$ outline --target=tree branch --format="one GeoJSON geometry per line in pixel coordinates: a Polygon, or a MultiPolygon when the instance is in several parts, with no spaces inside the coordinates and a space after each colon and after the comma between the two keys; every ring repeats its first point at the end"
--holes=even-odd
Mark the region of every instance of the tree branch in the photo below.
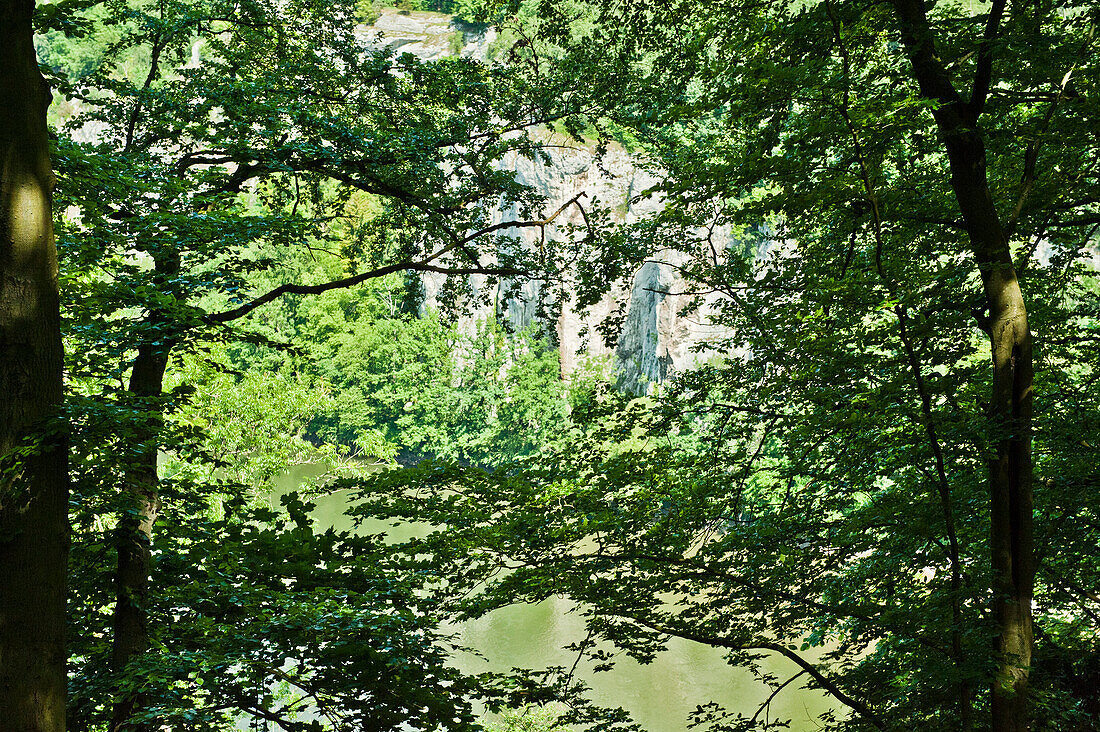
{"type": "Polygon", "coordinates": [[[762,712],[769,707],[773,699],[787,686],[807,672],[803,669],[775,688],[765,701],[760,705],[752,717],[750,721],[754,723],[762,712]]]}
{"type": "Polygon", "coordinates": [[[968,108],[972,121],[976,121],[982,112],[991,86],[992,76],[993,46],[999,34],[1000,23],[1003,17],[1006,4],[1006,0],[993,0],[987,20],[983,38],[979,46],[977,63],[973,85],[968,108]]]}
{"type": "Polygon", "coordinates": [[[465,244],[483,236],[501,230],[511,228],[536,227],[544,227],[550,224],[571,205],[579,205],[579,201],[582,197],[586,197],[586,193],[582,191],[564,203],[552,214],[548,217],[540,220],[528,221],[507,221],[492,225],[467,236],[461,239],[461,244],[465,244]]]}
{"type": "MultiPolygon", "coordinates": [[[[161,55],[167,43],[161,31],[158,30],[153,38],[150,55],[150,67],[142,88],[142,92],[148,92],[159,73],[159,63],[161,55]]],[[[123,154],[129,151],[133,144],[139,117],[143,110],[142,97],[137,95],[127,122],[123,148],[123,154]]],[[[160,19],[163,23],[163,7],[160,19]]]]}
{"type": "Polygon", "coordinates": [[[900,21],[902,37],[922,94],[925,98],[937,101],[942,105],[932,112],[945,132],[952,132],[970,121],[964,117],[962,108],[964,104],[937,52],[927,16],[924,0],[890,0],[900,21]]]}
{"type": "Polygon", "coordinates": [[[205,321],[212,323],[225,323],[244,316],[259,307],[287,294],[313,295],[354,286],[371,279],[402,271],[434,272],[449,275],[467,275],[480,274],[494,276],[523,276],[531,273],[514,268],[488,267],[450,268],[433,265],[432,262],[457,249],[462,249],[467,244],[479,238],[502,229],[524,227],[543,227],[549,225],[571,205],[579,205],[579,199],[586,195],[583,191],[564,203],[547,218],[531,221],[512,221],[502,222],[479,230],[461,238],[457,238],[450,244],[420,262],[400,262],[337,280],[315,285],[284,284],[255,299],[230,310],[206,316],[205,321]]]}
{"type": "Polygon", "coordinates": [[[882,730],[887,728],[885,723],[869,706],[845,693],[835,682],[827,677],[811,663],[803,658],[796,652],[776,642],[762,642],[742,643],[735,640],[719,636],[703,636],[686,630],[664,627],[634,616],[624,615],[622,617],[656,632],[730,650],[748,651],[765,650],[778,653],[795,663],[821,687],[836,699],[853,710],[876,728],[882,730]]]}
{"type": "Polygon", "coordinates": [[[316,285],[306,285],[284,284],[251,301],[231,310],[205,316],[204,320],[211,323],[224,323],[240,318],[261,306],[273,301],[286,294],[315,295],[332,290],[349,288],[371,279],[402,271],[415,271],[434,272],[449,275],[466,275],[481,274],[495,276],[522,276],[528,272],[512,268],[448,268],[431,265],[425,262],[401,262],[354,275],[349,277],[316,285]]]}

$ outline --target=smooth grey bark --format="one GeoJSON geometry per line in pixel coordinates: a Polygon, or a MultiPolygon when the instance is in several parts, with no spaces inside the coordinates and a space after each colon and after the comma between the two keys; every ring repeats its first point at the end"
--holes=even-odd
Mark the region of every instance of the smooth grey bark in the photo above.
{"type": "Polygon", "coordinates": [[[33,0],[0,0],[0,729],[13,732],[62,732],[65,728],[65,598],[68,543],[66,439],[59,412],[62,401],[62,366],[56,253],[51,218],[52,176],[46,120],[50,92],[38,69],[32,37],[33,0]]]}

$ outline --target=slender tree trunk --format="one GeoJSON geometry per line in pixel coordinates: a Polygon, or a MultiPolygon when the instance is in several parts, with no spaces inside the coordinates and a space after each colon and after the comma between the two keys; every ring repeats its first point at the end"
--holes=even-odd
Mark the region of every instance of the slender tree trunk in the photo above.
{"type": "Polygon", "coordinates": [[[952,179],[979,267],[988,315],[982,322],[990,337],[993,378],[987,417],[993,451],[989,459],[990,508],[991,512],[990,541],[992,571],[993,615],[999,630],[995,643],[999,666],[992,687],[993,732],[1023,732],[1031,728],[1028,698],[1028,679],[1032,648],[1032,603],[1034,571],[1031,435],[1033,392],[1032,344],[1025,302],[1011,257],[1009,247],[986,182],[984,144],[975,132],[959,133],[948,140],[952,179]]]}
{"type": "MultiPolygon", "coordinates": [[[[159,509],[159,501],[157,460],[160,444],[160,415],[159,411],[139,430],[136,463],[127,473],[124,499],[128,510],[116,529],[117,564],[116,581],[116,603],[113,622],[112,665],[117,674],[123,672],[129,662],[149,648],[148,605],[151,570],[151,545],[154,525],[159,509]]],[[[143,343],[140,348],[132,370],[128,391],[139,399],[158,400],[161,396],[170,348],[167,344],[143,343]]],[[[112,732],[146,732],[154,728],[151,722],[130,722],[132,716],[146,708],[146,700],[141,693],[122,693],[114,710],[111,727],[112,732]]]]}
{"type": "Polygon", "coordinates": [[[1031,436],[1033,400],[1032,344],[1024,298],[1013,263],[1009,243],[988,184],[986,151],[978,122],[990,84],[992,69],[992,46],[1005,5],[1004,0],[993,2],[970,99],[963,100],[935,48],[933,27],[928,22],[924,0],[891,0],[901,25],[902,38],[922,96],[937,103],[931,112],[950,162],[951,183],[970,241],[971,250],[980,271],[987,314],[979,318],[990,339],[993,376],[987,420],[991,444],[989,468],[992,615],[999,629],[994,643],[997,667],[991,687],[992,732],[1025,732],[1031,728],[1028,680],[1032,649],[1032,602],[1034,570],[1031,436]]]}
{"type": "Polygon", "coordinates": [[[62,351],[60,335],[56,254],[51,219],[52,176],[45,114],[51,97],[38,69],[32,39],[33,0],[0,0],[0,728],[14,732],[63,732],[65,725],[65,592],[68,543],[66,443],[57,413],[62,400],[62,351]]]}

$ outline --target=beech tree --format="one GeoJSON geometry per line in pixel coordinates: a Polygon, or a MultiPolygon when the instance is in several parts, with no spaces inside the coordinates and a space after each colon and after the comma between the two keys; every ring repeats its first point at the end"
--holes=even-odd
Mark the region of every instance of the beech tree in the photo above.
{"type": "Polygon", "coordinates": [[[68,491],[65,438],[60,411],[62,400],[62,354],[58,307],[58,274],[51,213],[52,174],[45,116],[51,94],[38,69],[32,38],[33,0],[4,0],[0,5],[0,719],[5,728],[33,732],[59,732],[65,729],[65,596],[68,541],[68,491]]]}
{"type": "MultiPolygon", "coordinates": [[[[299,542],[303,551],[348,562],[304,581],[300,609],[362,628],[354,642],[373,690],[357,689],[339,662],[352,638],[309,649],[305,629],[259,624],[268,635],[234,636],[221,603],[200,603],[181,579],[192,576],[230,583],[238,600],[264,615],[278,587],[272,557],[310,527],[304,509],[282,524],[261,510],[227,498],[231,516],[204,516],[205,502],[248,491],[239,486],[164,476],[157,457],[169,452],[197,462],[207,459],[192,427],[172,420],[188,396],[188,385],[170,386],[174,364],[221,341],[264,341],[246,323],[281,297],[314,295],[402,272],[448,274],[451,301],[472,295],[468,277],[520,277],[547,271],[548,255],[511,248],[510,229],[548,225],[580,200],[552,209],[497,163],[507,154],[538,156],[541,142],[528,133],[533,126],[576,111],[587,97],[566,92],[576,83],[563,73],[456,58],[429,63],[368,44],[356,3],[175,0],[108,4],[65,19],[62,28],[103,32],[102,49],[88,72],[57,80],[78,110],[59,139],[60,199],[69,212],[59,241],[75,275],[66,282],[66,311],[77,420],[78,559],[74,569],[77,591],[73,718],[85,729],[147,730],[166,723],[231,727],[233,710],[298,729],[300,704],[276,705],[264,686],[285,682],[290,658],[299,691],[329,709],[332,726],[368,718],[380,730],[406,724],[469,727],[469,713],[446,706],[466,694],[448,671],[427,611],[388,620],[379,605],[414,606],[403,578],[380,576],[379,543],[344,535],[299,542]],[[278,270],[273,249],[330,247],[346,269],[331,279],[278,270]],[[202,530],[255,537],[257,555],[250,555],[244,541],[226,538],[223,572],[202,530]],[[341,241],[335,231],[351,218],[366,234],[357,242],[341,241]],[[348,202],[367,200],[372,214],[359,221],[348,202]],[[256,537],[247,524],[262,515],[272,532],[256,537]],[[241,642],[211,641],[209,621],[241,642]],[[341,606],[326,593],[337,593],[356,610],[340,621],[341,606]],[[404,647],[402,661],[376,651],[387,644],[404,647]],[[517,212],[515,221],[494,218],[501,206],[517,212]],[[198,682],[177,677],[189,662],[198,682]],[[104,572],[115,580],[109,599],[102,583],[104,572]],[[185,630],[179,617],[199,617],[185,630]],[[194,561],[182,572],[180,557],[194,561]]],[[[313,565],[303,556],[294,572],[313,565]]]]}
{"type": "MultiPolygon", "coordinates": [[[[92,141],[58,140],[66,219],[61,242],[78,275],[70,281],[80,530],[73,723],[84,729],[144,730],[162,724],[224,730],[240,712],[290,730],[314,727],[297,713],[321,708],[329,726],[467,728],[477,725],[466,699],[478,686],[448,671],[435,621],[561,594],[576,600],[589,629],[574,649],[600,671],[618,651],[649,661],[673,635],[725,649],[730,661],[755,669],[760,654],[779,654],[793,665],[789,678],[760,674],[774,696],[803,683],[830,695],[838,709],[821,720],[827,729],[1094,730],[1099,717],[1096,588],[1100,583],[1096,435],[1100,430],[1096,233],[1100,224],[1096,10],[1064,2],[929,5],[919,1],[545,3],[499,67],[456,58],[433,65],[362,45],[350,3],[170,1],[106,5],[113,36],[97,71],[65,88],[84,108],[67,132],[94,130],[92,141]],[[358,514],[406,517],[439,528],[399,550],[373,537],[311,533],[306,505],[290,497],[281,516],[247,505],[229,484],[161,475],[158,453],[204,461],[192,425],[172,420],[188,389],[170,387],[173,360],[224,339],[261,337],[238,327],[280,297],[323,293],[402,271],[450,273],[457,300],[472,274],[505,277],[557,272],[554,254],[578,262],[571,290],[583,307],[648,260],[670,261],[691,285],[662,295],[725,326],[706,363],[642,402],[595,389],[572,404],[578,428],[545,453],[495,470],[428,464],[369,483],[358,514]],[[505,237],[513,226],[548,226],[579,199],[552,210],[498,166],[505,153],[537,155],[545,141],[528,130],[561,117],[578,138],[615,131],[656,174],[663,212],[609,234],[523,253],[505,237]],[[256,288],[253,273],[271,267],[270,247],[336,244],[330,225],[359,194],[380,204],[341,277],[256,288]],[[500,205],[518,207],[520,220],[495,222],[500,205]],[[276,681],[297,689],[275,700],[276,681]]],[[[511,700],[577,699],[573,669],[555,669],[513,683],[511,700]]],[[[702,699],[695,721],[721,731],[778,727],[765,706],[750,716],[702,699]]],[[[17,462],[30,467],[53,446],[46,399],[17,462]]],[[[570,719],[606,730],[626,721],[577,705],[570,719]]],[[[63,538],[63,507],[32,500],[15,521],[52,505],[63,538]]],[[[49,171],[38,147],[33,179],[41,192],[49,171]]]]}
{"type": "MultiPolygon", "coordinates": [[[[1100,224],[1096,9],[1067,3],[768,2],[590,4],[590,33],[570,50],[572,60],[607,54],[636,63],[633,100],[610,111],[663,181],[642,195],[661,196],[666,208],[653,219],[625,229],[581,271],[580,301],[594,302],[610,279],[648,260],[670,261],[692,285],[666,296],[726,327],[726,337],[709,344],[714,361],[664,388],[661,419],[644,407],[619,416],[607,406],[593,410],[591,430],[544,460],[504,476],[459,469],[419,473],[410,484],[417,501],[389,496],[391,477],[367,507],[460,524],[415,547],[422,553],[486,554],[476,567],[452,566],[458,611],[477,614],[504,603],[564,593],[582,603],[591,633],[644,660],[673,635],[728,649],[730,661],[751,666],[755,653],[782,654],[796,666],[792,679],[763,678],[778,694],[797,681],[826,691],[845,712],[824,720],[834,729],[1095,729],[1096,692],[1096,511],[1096,233],[1100,224]],[[458,593],[495,578],[492,589],[469,601],[458,593]]],[[[717,729],[747,729],[769,725],[765,710],[742,717],[708,705],[698,715],[717,729]]],[[[558,43],[568,44],[579,4],[550,2],[541,11],[558,43]]]]}

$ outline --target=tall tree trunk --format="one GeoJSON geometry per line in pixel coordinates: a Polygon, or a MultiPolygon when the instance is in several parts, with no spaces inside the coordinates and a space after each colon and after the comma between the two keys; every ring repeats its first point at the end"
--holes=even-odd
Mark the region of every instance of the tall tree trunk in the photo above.
{"type": "Polygon", "coordinates": [[[902,38],[922,95],[936,104],[931,113],[949,159],[952,185],[981,277],[987,313],[980,322],[989,335],[993,375],[987,421],[991,444],[989,469],[992,614],[998,628],[995,644],[997,667],[991,687],[992,732],[1025,732],[1031,728],[1028,680],[1032,649],[1032,602],[1034,570],[1031,436],[1033,400],[1032,344],[1024,298],[1013,263],[1009,243],[988,184],[986,150],[978,122],[991,83],[993,44],[1006,1],[995,0],[991,7],[970,99],[963,100],[935,48],[933,31],[928,21],[924,0],[891,0],[901,25],[902,38]]]}
{"type": "Polygon", "coordinates": [[[50,93],[39,72],[32,37],[33,0],[0,0],[0,727],[15,732],[63,732],[65,725],[65,592],[68,543],[66,443],[58,412],[62,399],[62,367],[56,254],[51,219],[52,176],[46,122],[50,93]]]}
{"type": "Polygon", "coordinates": [[[1004,233],[986,182],[984,144],[975,132],[955,134],[948,142],[953,184],[979,266],[988,316],[982,322],[990,337],[993,376],[987,420],[993,450],[989,458],[990,520],[990,542],[992,573],[992,611],[999,630],[995,643],[999,663],[991,690],[993,732],[1024,732],[1031,727],[1028,699],[1028,678],[1032,649],[1032,601],[1034,578],[1032,472],[1031,445],[1033,386],[1032,340],[1027,318],[1026,306],[1004,233]]]}
{"type": "MultiPolygon", "coordinates": [[[[152,309],[145,322],[151,333],[159,334],[158,340],[148,340],[141,342],[132,369],[127,391],[139,401],[144,417],[135,434],[136,461],[126,471],[123,501],[126,509],[116,529],[117,568],[116,573],[116,602],[113,623],[112,667],[117,674],[122,674],[129,663],[149,649],[150,636],[148,607],[152,569],[151,547],[154,527],[160,508],[158,458],[163,443],[162,434],[164,416],[163,381],[175,341],[164,333],[171,319],[158,309],[152,309]]],[[[131,721],[146,711],[148,699],[140,692],[120,690],[112,716],[111,732],[149,732],[157,726],[153,721],[131,721]]],[[[177,252],[152,249],[156,274],[171,278],[178,274],[181,263],[177,252]]]]}
{"type": "MultiPolygon", "coordinates": [[[[145,342],[141,345],[131,373],[129,391],[138,398],[155,402],[150,406],[154,413],[138,430],[136,463],[127,473],[124,499],[127,511],[120,520],[116,532],[117,561],[116,584],[116,603],[113,621],[112,665],[116,673],[122,673],[130,662],[149,648],[148,608],[153,527],[159,510],[159,500],[157,459],[160,445],[161,406],[157,401],[162,395],[163,381],[171,345],[145,342]]],[[[141,693],[122,693],[113,712],[111,732],[146,732],[154,727],[151,722],[132,722],[131,718],[145,708],[146,701],[141,693]]]]}

